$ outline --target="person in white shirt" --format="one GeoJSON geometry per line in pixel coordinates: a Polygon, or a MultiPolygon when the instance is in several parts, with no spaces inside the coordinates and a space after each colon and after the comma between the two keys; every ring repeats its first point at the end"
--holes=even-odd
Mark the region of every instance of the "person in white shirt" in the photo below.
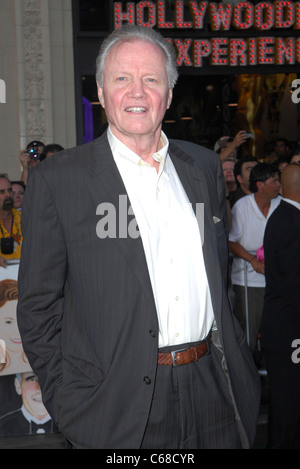
{"type": "Polygon", "coordinates": [[[262,248],[264,232],[268,219],[280,202],[281,197],[279,195],[280,186],[279,173],[273,166],[266,163],[259,163],[251,170],[249,182],[252,193],[238,200],[232,208],[232,224],[229,236],[229,245],[233,258],[231,276],[232,284],[235,297],[233,311],[247,334],[250,349],[254,351],[259,330],[263,305],[265,287],[264,264],[263,256],[258,255],[258,250],[262,248]]]}

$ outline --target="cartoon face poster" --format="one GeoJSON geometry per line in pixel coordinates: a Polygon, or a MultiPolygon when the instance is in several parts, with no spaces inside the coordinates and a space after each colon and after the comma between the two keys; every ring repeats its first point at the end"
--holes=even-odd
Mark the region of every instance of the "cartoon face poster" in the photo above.
{"type": "Polygon", "coordinates": [[[3,436],[9,436],[58,432],[52,420],[43,404],[41,391],[37,377],[32,370],[23,349],[20,334],[18,329],[16,312],[18,297],[18,289],[17,282],[19,265],[10,265],[5,269],[0,267],[0,438],[3,436]]]}
{"type": "MultiPolygon", "coordinates": [[[[0,371],[0,376],[22,372],[31,371],[31,369],[23,350],[20,334],[18,329],[16,313],[18,296],[17,278],[18,274],[18,264],[14,265],[10,265],[5,269],[0,267],[0,338],[5,345],[5,362],[0,371]]],[[[2,362],[3,360],[3,353],[2,355],[2,362]]]]}

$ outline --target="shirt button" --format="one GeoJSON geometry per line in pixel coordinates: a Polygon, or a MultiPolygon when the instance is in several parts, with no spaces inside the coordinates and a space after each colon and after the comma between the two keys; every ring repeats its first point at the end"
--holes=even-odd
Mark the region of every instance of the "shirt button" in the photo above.
{"type": "Polygon", "coordinates": [[[175,296],[175,300],[178,301],[179,299],[179,297],[177,296],[175,296]]]}
{"type": "Polygon", "coordinates": [[[148,385],[152,384],[151,383],[151,379],[147,376],[145,376],[144,379],[144,383],[148,385]]]}

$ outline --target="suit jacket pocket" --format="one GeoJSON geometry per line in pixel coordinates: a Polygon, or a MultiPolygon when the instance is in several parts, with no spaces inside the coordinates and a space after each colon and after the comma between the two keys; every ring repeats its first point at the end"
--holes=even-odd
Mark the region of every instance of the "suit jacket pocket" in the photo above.
{"type": "Polygon", "coordinates": [[[82,411],[85,402],[87,402],[89,394],[93,392],[95,388],[100,386],[103,379],[103,375],[99,367],[87,361],[73,357],[63,357],[63,375],[62,382],[58,390],[58,412],[59,420],[58,424],[60,429],[72,418],[82,411]]]}
{"type": "Polygon", "coordinates": [[[96,384],[102,381],[103,375],[99,367],[92,363],[83,359],[82,359],[68,355],[70,356],[63,358],[63,380],[68,377],[70,373],[75,379],[76,374],[80,379],[80,380],[84,379],[88,379],[92,381],[96,384]]]}

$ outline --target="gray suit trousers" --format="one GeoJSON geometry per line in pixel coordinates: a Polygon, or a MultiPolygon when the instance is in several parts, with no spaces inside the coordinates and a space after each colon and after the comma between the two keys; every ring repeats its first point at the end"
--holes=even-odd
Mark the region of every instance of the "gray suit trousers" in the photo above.
{"type": "MultiPolygon", "coordinates": [[[[236,421],[234,409],[222,363],[223,354],[212,344],[208,353],[196,362],[179,366],[162,365],[158,366],[156,382],[150,415],[142,443],[142,449],[226,449],[241,448],[241,443],[236,421]]],[[[164,352],[176,349],[176,347],[170,347],[159,350],[164,352]]]]}

